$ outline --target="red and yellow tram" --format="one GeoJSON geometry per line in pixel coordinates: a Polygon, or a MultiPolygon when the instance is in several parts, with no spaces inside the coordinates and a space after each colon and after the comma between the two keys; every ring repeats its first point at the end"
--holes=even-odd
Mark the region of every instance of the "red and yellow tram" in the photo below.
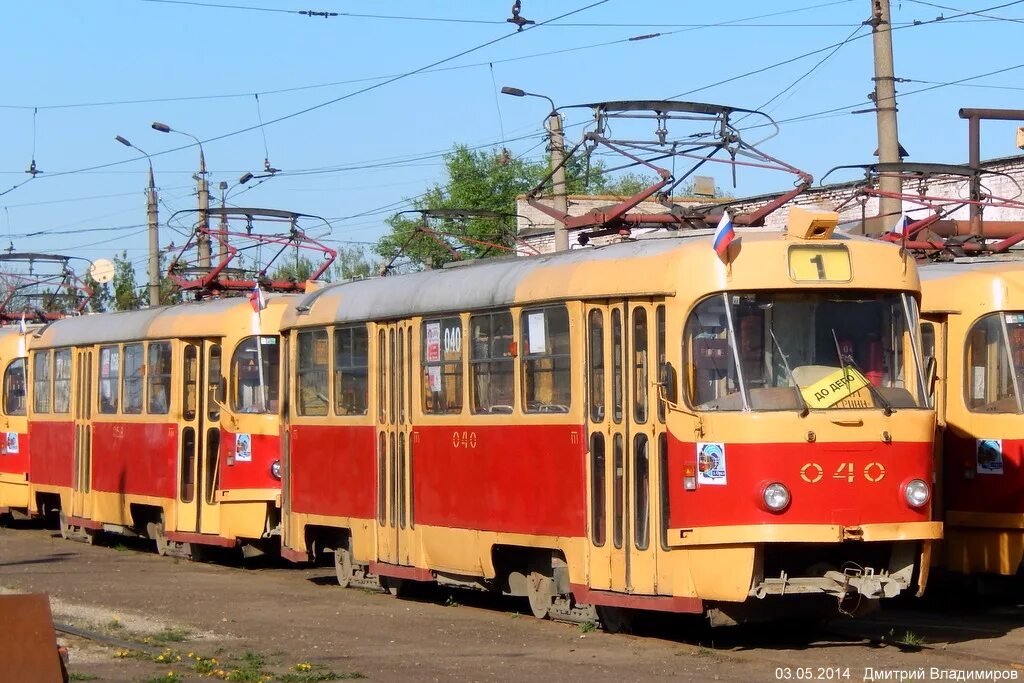
{"type": "Polygon", "coordinates": [[[29,335],[18,327],[0,328],[0,368],[2,372],[2,386],[0,390],[0,514],[11,514],[23,517],[28,516],[30,507],[29,482],[31,475],[31,467],[27,423],[26,398],[26,348],[29,335]]]}
{"type": "Polygon", "coordinates": [[[195,555],[202,546],[223,546],[257,550],[276,543],[280,494],[279,417],[280,351],[278,323],[290,297],[273,297],[260,313],[244,297],[127,312],[93,315],[59,320],[38,332],[31,345],[28,432],[38,445],[33,462],[30,503],[37,509],[59,509],[63,534],[90,541],[97,531],[152,537],[161,553],[195,555]]]}
{"type": "Polygon", "coordinates": [[[628,608],[708,613],[717,624],[770,615],[775,600],[835,605],[896,595],[926,582],[930,546],[943,529],[931,516],[933,412],[928,406],[917,338],[919,283],[914,264],[893,245],[832,233],[838,215],[793,208],[788,232],[748,228],[720,259],[706,230],[537,257],[489,261],[463,267],[336,285],[306,296],[285,314],[281,327],[289,343],[282,550],[295,560],[333,552],[341,584],[377,576],[392,591],[411,580],[480,587],[528,597],[535,616],[601,620],[613,629],[628,608]]]}
{"type": "Polygon", "coordinates": [[[942,468],[941,504],[945,517],[944,567],[957,574],[1015,575],[1024,571],[1024,425],[1021,420],[1024,402],[1024,260],[1002,257],[962,258],[921,268],[924,353],[937,368],[935,396],[941,435],[938,446],[942,468]]]}

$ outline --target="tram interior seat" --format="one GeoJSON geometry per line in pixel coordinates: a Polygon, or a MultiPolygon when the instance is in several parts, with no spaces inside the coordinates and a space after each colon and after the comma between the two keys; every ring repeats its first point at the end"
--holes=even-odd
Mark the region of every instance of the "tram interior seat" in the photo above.
{"type": "Polygon", "coordinates": [[[1016,397],[1010,396],[995,401],[980,405],[971,405],[970,410],[974,412],[989,413],[1018,413],[1016,397]]]}

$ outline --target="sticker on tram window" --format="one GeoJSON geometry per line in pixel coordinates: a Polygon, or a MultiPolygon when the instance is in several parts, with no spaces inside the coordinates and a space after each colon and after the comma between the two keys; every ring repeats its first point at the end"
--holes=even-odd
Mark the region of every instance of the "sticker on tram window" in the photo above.
{"type": "Polygon", "coordinates": [[[241,433],[237,433],[235,441],[235,462],[251,462],[252,458],[251,441],[251,434],[241,433]]]}
{"type": "Polygon", "coordinates": [[[845,246],[795,245],[789,247],[788,256],[789,275],[794,281],[803,282],[848,282],[852,277],[852,269],[849,253],[845,246]]]}
{"type": "Polygon", "coordinates": [[[977,473],[982,474],[1003,474],[1003,452],[1001,439],[976,439],[976,451],[977,473]]]}
{"type": "Polygon", "coordinates": [[[439,362],[441,359],[441,326],[439,322],[425,324],[425,358],[426,362],[439,362]]]}
{"type": "Polygon", "coordinates": [[[1024,324],[1024,314],[1016,313],[1017,314],[1006,313],[1005,316],[1005,322],[1008,324],[1024,324]]]}
{"type": "Polygon", "coordinates": [[[17,432],[6,432],[5,437],[5,452],[8,454],[19,454],[19,441],[17,432]]]}
{"type": "Polygon", "coordinates": [[[725,443],[698,442],[696,446],[697,452],[697,476],[698,484],[709,485],[725,485],[727,481],[727,472],[725,448],[725,443]]]}
{"type": "Polygon", "coordinates": [[[801,387],[801,394],[810,408],[824,409],[833,407],[844,408],[872,408],[874,404],[868,387],[869,382],[865,376],[853,367],[848,367],[837,369],[805,387],[801,387]]]}
{"type": "Polygon", "coordinates": [[[430,392],[440,392],[442,389],[441,366],[427,366],[428,384],[430,392]]]}

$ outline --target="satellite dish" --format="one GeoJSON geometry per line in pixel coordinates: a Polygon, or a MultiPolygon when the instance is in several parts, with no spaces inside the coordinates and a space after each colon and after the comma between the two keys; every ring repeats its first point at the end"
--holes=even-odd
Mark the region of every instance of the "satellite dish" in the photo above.
{"type": "Polygon", "coordinates": [[[88,270],[90,276],[97,282],[101,284],[107,283],[113,280],[115,273],[115,266],[110,260],[101,258],[92,263],[88,270]]]}

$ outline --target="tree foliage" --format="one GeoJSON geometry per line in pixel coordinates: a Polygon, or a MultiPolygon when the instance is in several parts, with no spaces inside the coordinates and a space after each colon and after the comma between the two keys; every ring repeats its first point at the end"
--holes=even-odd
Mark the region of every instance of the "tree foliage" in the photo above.
{"type": "MultiPolygon", "coordinates": [[[[538,185],[548,172],[549,164],[512,157],[504,149],[473,150],[459,144],[444,157],[446,180],[443,184],[435,184],[424,194],[412,201],[413,211],[396,214],[387,221],[392,230],[377,243],[376,252],[387,262],[399,253],[417,268],[438,267],[456,258],[451,251],[458,250],[462,258],[478,258],[502,253],[501,247],[512,248],[516,230],[515,212],[517,196],[525,194],[538,185]],[[429,228],[439,234],[430,236],[418,230],[425,225],[416,210],[479,210],[506,214],[505,218],[465,217],[432,219],[429,228]]],[[[591,166],[585,158],[574,156],[566,163],[566,190],[568,194],[601,191],[603,171],[600,165],[591,166]]]]}

